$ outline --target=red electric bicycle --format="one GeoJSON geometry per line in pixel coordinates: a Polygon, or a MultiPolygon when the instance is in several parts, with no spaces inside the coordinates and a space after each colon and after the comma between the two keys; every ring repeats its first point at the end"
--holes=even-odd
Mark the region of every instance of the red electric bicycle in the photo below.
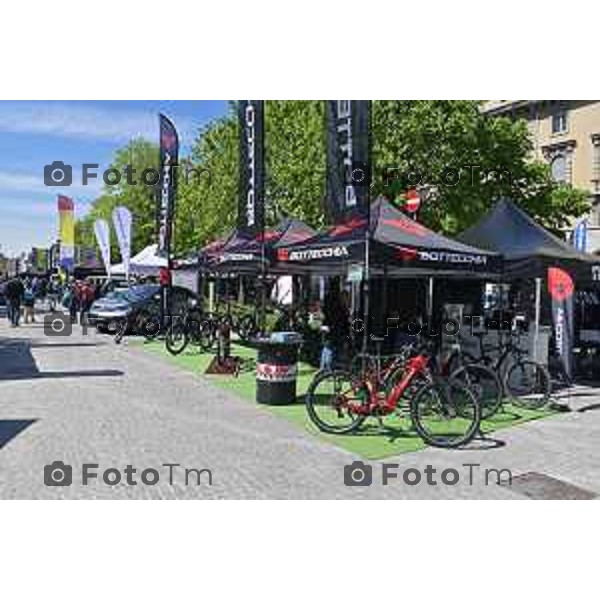
{"type": "Polygon", "coordinates": [[[312,381],[306,396],[306,406],[310,418],[321,431],[336,434],[344,434],[354,432],[371,416],[380,418],[393,413],[408,404],[412,424],[419,436],[429,445],[447,448],[452,448],[468,444],[479,431],[481,419],[481,406],[474,393],[464,383],[454,378],[444,379],[437,377],[432,380],[429,368],[430,354],[422,347],[416,354],[406,359],[404,370],[401,376],[389,381],[387,376],[382,376],[373,369],[366,369],[361,373],[338,370],[319,372],[312,381]]]}

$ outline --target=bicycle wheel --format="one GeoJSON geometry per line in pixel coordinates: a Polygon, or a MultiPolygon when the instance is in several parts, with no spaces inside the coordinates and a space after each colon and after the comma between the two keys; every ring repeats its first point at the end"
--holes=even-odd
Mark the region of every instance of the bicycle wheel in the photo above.
{"type": "Polygon", "coordinates": [[[195,328],[194,333],[194,343],[200,347],[201,351],[206,352],[210,351],[216,341],[217,331],[217,324],[215,321],[208,319],[202,319],[195,328]]]}
{"type": "Polygon", "coordinates": [[[411,416],[414,427],[422,439],[429,445],[445,448],[453,448],[467,444],[472,440],[479,430],[481,418],[481,407],[473,392],[466,386],[455,380],[449,379],[445,381],[430,383],[421,388],[411,402],[411,416]]]}
{"type": "Polygon", "coordinates": [[[448,362],[445,372],[450,374],[456,371],[464,365],[469,364],[478,363],[477,359],[471,354],[465,351],[460,350],[460,353],[454,353],[448,362]]]}
{"type": "Polygon", "coordinates": [[[133,321],[132,330],[134,334],[141,335],[148,340],[153,340],[158,336],[162,329],[160,315],[152,313],[146,310],[140,310],[135,317],[133,321]]]}
{"type": "Polygon", "coordinates": [[[170,326],[167,332],[165,340],[165,345],[168,352],[173,355],[179,355],[184,351],[188,344],[189,338],[186,324],[180,320],[170,326]]]}
{"type": "Polygon", "coordinates": [[[496,372],[489,368],[478,364],[467,364],[450,373],[450,378],[460,382],[468,387],[475,395],[481,406],[481,419],[488,419],[496,413],[502,404],[503,396],[503,390],[502,383],[496,372]]]}
{"type": "Polygon", "coordinates": [[[537,409],[543,407],[549,400],[551,393],[551,383],[550,376],[546,368],[542,365],[533,361],[527,360],[520,360],[513,365],[508,369],[505,379],[505,389],[509,394],[513,403],[526,408],[537,409]]]}
{"type": "Polygon", "coordinates": [[[257,330],[256,321],[252,315],[245,315],[238,320],[237,327],[237,331],[238,335],[242,341],[246,341],[256,334],[257,330]]]}
{"type": "Polygon", "coordinates": [[[368,403],[369,395],[365,384],[347,371],[337,370],[333,371],[321,371],[316,374],[307,392],[305,401],[308,414],[311,420],[321,431],[340,434],[355,431],[364,421],[366,417],[362,415],[358,415],[351,411],[350,407],[368,403]]]}

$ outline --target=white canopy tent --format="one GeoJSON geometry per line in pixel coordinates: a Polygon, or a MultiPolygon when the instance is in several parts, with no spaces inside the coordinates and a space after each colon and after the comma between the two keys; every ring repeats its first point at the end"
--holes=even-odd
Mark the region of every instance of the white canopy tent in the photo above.
{"type": "MultiPolygon", "coordinates": [[[[160,268],[167,267],[167,259],[156,254],[157,248],[157,244],[153,244],[145,248],[130,260],[130,273],[137,275],[158,275],[160,268]]],[[[125,267],[123,263],[111,265],[111,275],[125,275],[125,267]]]]}

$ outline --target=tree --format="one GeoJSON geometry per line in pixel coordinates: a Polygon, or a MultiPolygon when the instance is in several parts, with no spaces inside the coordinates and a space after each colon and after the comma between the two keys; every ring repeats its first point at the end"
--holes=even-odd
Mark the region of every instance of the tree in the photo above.
{"type": "Polygon", "coordinates": [[[325,194],[325,177],[326,173],[324,127],[324,103],[320,101],[267,101],[265,110],[266,130],[265,134],[267,182],[266,188],[267,204],[273,209],[269,215],[272,223],[285,214],[294,216],[316,228],[324,226],[323,201],[325,194]]]}
{"type": "Polygon", "coordinates": [[[453,235],[471,225],[501,196],[510,197],[544,225],[556,230],[568,224],[571,218],[585,213],[588,208],[584,192],[553,182],[548,165],[530,160],[532,147],[526,122],[502,117],[490,117],[480,112],[480,103],[476,101],[384,101],[373,103],[373,129],[375,174],[373,191],[394,198],[416,183],[426,194],[421,216],[424,222],[433,229],[453,235]]]}
{"type": "Polygon", "coordinates": [[[175,232],[174,236],[176,252],[181,253],[192,252],[235,226],[237,214],[238,188],[238,151],[239,145],[237,124],[232,107],[229,114],[210,123],[200,132],[193,145],[191,156],[179,173],[178,201],[176,211],[175,232]]]}
{"type": "MultiPolygon", "coordinates": [[[[324,193],[325,163],[325,147],[323,135],[324,108],[322,102],[308,101],[268,101],[265,110],[265,157],[267,176],[265,193],[267,209],[266,216],[268,224],[273,225],[283,216],[295,216],[316,227],[323,226],[322,200],[324,193]]],[[[235,227],[238,207],[239,149],[239,132],[234,103],[227,115],[208,124],[199,134],[194,144],[188,167],[196,169],[193,177],[185,177],[186,181],[180,182],[175,237],[178,252],[191,252],[235,227]]],[[[183,167],[181,177],[187,171],[183,167]]]]}
{"type": "MultiPolygon", "coordinates": [[[[548,165],[531,159],[531,142],[525,122],[482,114],[478,101],[376,101],[372,103],[373,176],[372,197],[383,194],[394,200],[414,184],[427,193],[420,217],[431,229],[452,235],[470,226],[500,197],[509,196],[543,225],[557,232],[589,209],[585,193],[552,180],[548,165]]],[[[320,101],[267,101],[265,108],[266,187],[267,221],[271,226],[283,216],[294,216],[317,228],[324,226],[323,199],[325,195],[325,146],[324,103],[320,101]]],[[[231,103],[227,114],[208,123],[198,134],[189,157],[183,158],[178,173],[178,200],[176,205],[174,243],[176,254],[191,253],[235,227],[238,207],[239,137],[235,103],[231,103]]],[[[138,251],[155,239],[155,189],[142,185],[130,186],[123,179],[118,185],[108,186],[95,202],[88,216],[77,224],[77,242],[94,246],[93,221],[99,217],[110,218],[113,207],[119,204],[129,207],[134,216],[133,250],[138,251]]],[[[158,147],[138,138],[116,153],[112,166],[122,171],[126,164],[132,164],[138,178],[144,168],[158,168],[158,147]]]]}
{"type": "MultiPolygon", "coordinates": [[[[116,151],[114,159],[109,168],[118,171],[121,176],[120,181],[114,185],[105,184],[102,195],[93,202],[91,210],[76,226],[76,240],[79,245],[96,246],[93,228],[96,219],[104,218],[112,225],[112,211],[117,206],[126,206],[131,212],[133,217],[132,236],[132,254],[138,252],[156,239],[156,188],[142,182],[142,172],[147,169],[152,169],[158,172],[159,164],[158,146],[140,138],[136,138],[124,147],[116,151]],[[126,173],[129,168],[131,174],[129,178],[135,185],[128,183],[126,173]]],[[[111,237],[111,254],[115,257],[119,256],[116,235],[111,237]]],[[[148,181],[153,181],[149,174],[148,181]]]]}

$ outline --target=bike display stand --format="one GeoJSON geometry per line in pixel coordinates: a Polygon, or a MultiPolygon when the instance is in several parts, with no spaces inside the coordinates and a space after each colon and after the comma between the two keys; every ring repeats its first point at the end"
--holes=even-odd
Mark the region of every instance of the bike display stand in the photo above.
{"type": "Polygon", "coordinates": [[[205,371],[206,374],[231,375],[238,376],[240,369],[241,361],[239,357],[231,356],[231,330],[229,324],[224,323],[219,326],[217,340],[217,353],[205,371]]]}

